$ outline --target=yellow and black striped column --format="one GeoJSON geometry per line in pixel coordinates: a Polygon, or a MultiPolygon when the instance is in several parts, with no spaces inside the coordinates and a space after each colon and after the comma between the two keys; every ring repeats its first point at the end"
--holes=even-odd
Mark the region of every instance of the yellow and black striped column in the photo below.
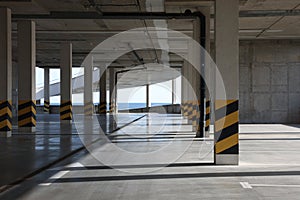
{"type": "Polygon", "coordinates": [[[50,101],[44,100],[44,112],[49,113],[50,113],[50,101]]]}
{"type": "Polygon", "coordinates": [[[114,113],[115,111],[115,103],[113,102],[112,101],[109,105],[109,111],[110,113],[114,113]]]}
{"type": "Polygon", "coordinates": [[[72,102],[70,101],[62,101],[60,107],[60,120],[72,121],[70,120],[72,120],[72,102]]]}
{"type": "Polygon", "coordinates": [[[239,127],[239,117],[238,104],[238,100],[216,100],[215,105],[215,150],[216,156],[221,155],[227,155],[229,154],[234,155],[238,155],[239,153],[239,141],[238,137],[239,127]]]}
{"type": "Polygon", "coordinates": [[[19,100],[18,105],[18,126],[21,130],[22,129],[30,131],[35,131],[36,123],[36,101],[34,100],[19,100]]]}
{"type": "Polygon", "coordinates": [[[93,116],[94,106],[93,102],[88,102],[84,104],[84,115],[88,116],[92,116],[92,114],[93,116]]]}
{"type": "Polygon", "coordinates": [[[190,120],[192,120],[193,114],[193,101],[189,100],[191,101],[187,101],[187,109],[186,114],[187,112],[187,118],[190,120]]]}
{"type": "Polygon", "coordinates": [[[197,120],[197,114],[199,110],[197,107],[197,101],[192,101],[191,106],[192,112],[190,117],[192,122],[193,127],[196,129],[197,123],[198,118],[197,120]]]}
{"type": "Polygon", "coordinates": [[[99,104],[98,109],[99,114],[106,114],[106,110],[107,106],[106,102],[103,102],[99,104]]]}
{"type": "Polygon", "coordinates": [[[12,129],[12,105],[11,101],[0,101],[0,132],[10,132],[12,129]]]}
{"type": "Polygon", "coordinates": [[[208,100],[206,101],[205,118],[205,131],[208,132],[210,127],[210,110],[211,112],[210,104],[210,100],[208,100]]]}

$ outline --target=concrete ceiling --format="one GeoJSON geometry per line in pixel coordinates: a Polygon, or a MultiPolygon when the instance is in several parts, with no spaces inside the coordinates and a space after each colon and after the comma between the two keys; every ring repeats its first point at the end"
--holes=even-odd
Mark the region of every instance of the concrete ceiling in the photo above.
{"type": "MultiPolygon", "coordinates": [[[[196,11],[205,6],[211,7],[211,15],[214,16],[213,1],[205,0],[122,0],[32,0],[5,0],[0,2],[0,6],[11,7],[13,15],[13,60],[17,62],[16,50],[17,28],[16,23],[18,19],[25,18],[33,18],[37,25],[37,66],[43,67],[47,66],[52,67],[59,67],[59,55],[60,43],[64,41],[69,41],[73,43],[73,62],[75,66],[80,66],[85,56],[98,44],[107,38],[122,31],[134,28],[145,27],[150,27],[160,24],[165,24],[167,28],[180,31],[188,35],[192,34],[192,20],[173,20],[167,19],[158,21],[137,19],[101,19],[101,16],[97,19],[45,19],[40,19],[32,15],[47,16],[54,12],[71,12],[98,13],[99,16],[109,13],[152,12],[182,13],[186,10],[196,11]]],[[[240,39],[300,39],[300,4],[299,0],[240,0],[240,39]]],[[[109,67],[117,67],[123,70],[140,64],[137,58],[132,52],[121,57],[109,67]]],[[[161,59],[161,53],[153,50],[149,51],[137,51],[138,56],[142,58],[145,63],[161,59]]],[[[175,63],[176,66],[183,62],[177,55],[170,55],[170,63],[175,63]]],[[[211,34],[213,37],[213,19],[211,19],[211,34]]],[[[138,76],[133,70],[131,77],[138,76]]],[[[167,77],[169,73],[160,72],[167,77]]],[[[140,79],[148,80],[147,76],[140,79]]],[[[95,65],[102,65],[100,62],[95,65]]]]}

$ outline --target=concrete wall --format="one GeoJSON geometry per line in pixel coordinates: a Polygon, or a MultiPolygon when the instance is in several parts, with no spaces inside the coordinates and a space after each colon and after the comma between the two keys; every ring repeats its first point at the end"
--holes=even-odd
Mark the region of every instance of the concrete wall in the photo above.
{"type": "Polygon", "coordinates": [[[300,40],[258,40],[254,41],[240,41],[240,123],[300,123],[300,40]]]}

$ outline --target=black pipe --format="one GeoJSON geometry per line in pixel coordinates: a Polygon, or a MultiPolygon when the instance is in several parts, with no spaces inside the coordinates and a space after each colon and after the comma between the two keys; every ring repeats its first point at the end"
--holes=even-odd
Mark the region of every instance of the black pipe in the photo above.
{"type": "MultiPolygon", "coordinates": [[[[200,49],[200,74],[201,72],[200,81],[200,104],[199,106],[200,118],[198,122],[198,126],[201,128],[196,131],[196,137],[204,137],[204,119],[205,109],[204,105],[206,92],[205,81],[204,79],[205,75],[205,52],[202,51],[202,49],[200,49]]],[[[200,44],[204,50],[205,48],[206,50],[206,17],[200,12],[195,12],[197,13],[193,13],[200,19],[200,44]]]]}
{"type": "Polygon", "coordinates": [[[115,19],[119,20],[126,19],[142,19],[140,20],[146,19],[144,20],[150,19],[148,20],[155,19],[193,19],[200,16],[198,16],[199,12],[195,13],[176,13],[154,12],[134,12],[128,13],[114,12],[110,12],[102,13],[102,15],[96,12],[67,12],[53,11],[49,13],[51,14],[13,14],[12,17],[14,20],[27,19],[115,19]]]}

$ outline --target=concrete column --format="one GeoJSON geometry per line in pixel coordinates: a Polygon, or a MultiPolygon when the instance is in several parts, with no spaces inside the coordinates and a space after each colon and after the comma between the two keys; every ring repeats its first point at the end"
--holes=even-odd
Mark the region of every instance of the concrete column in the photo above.
{"type": "Polygon", "coordinates": [[[89,56],[85,59],[84,66],[84,114],[87,116],[92,116],[93,114],[94,107],[93,100],[93,56],[91,55],[87,55],[89,56]]]}
{"type": "Polygon", "coordinates": [[[44,68],[44,112],[46,113],[50,113],[50,69],[48,68],[44,68]]]}
{"type": "MultiPolygon", "coordinates": [[[[239,124],[238,117],[239,81],[239,37],[238,33],[239,27],[239,0],[215,0],[215,44],[216,56],[215,54],[216,63],[221,74],[224,82],[226,93],[226,99],[222,98],[220,94],[216,94],[215,107],[215,164],[238,164],[239,157],[238,132],[239,132],[238,125],[239,124]],[[226,108],[227,112],[223,112],[226,108]]],[[[222,80],[216,80],[217,82],[222,80]]]]}
{"type": "Polygon", "coordinates": [[[115,75],[115,70],[114,68],[110,68],[109,73],[109,85],[110,99],[109,112],[112,113],[116,112],[116,90],[117,90],[116,86],[115,82],[116,84],[115,75]]]}
{"type": "Polygon", "coordinates": [[[61,97],[60,112],[60,116],[61,122],[71,123],[72,119],[72,44],[67,42],[61,44],[60,61],[60,67],[61,71],[60,76],[61,83],[60,85],[61,97]]]}
{"type": "Polygon", "coordinates": [[[100,67],[99,70],[100,77],[99,86],[100,89],[99,94],[100,92],[100,97],[98,109],[99,114],[106,114],[107,106],[107,96],[106,77],[107,72],[105,67],[100,67]]]}
{"type": "Polygon", "coordinates": [[[172,79],[172,104],[174,104],[176,100],[176,79],[172,79]]]}
{"type": "MultiPolygon", "coordinates": [[[[203,117],[204,113],[202,112],[201,111],[201,107],[204,106],[202,102],[202,97],[201,88],[202,84],[201,79],[202,78],[200,72],[201,72],[203,76],[203,71],[201,65],[201,59],[203,59],[201,55],[195,55],[194,52],[195,52],[192,48],[191,56],[195,57],[197,62],[195,66],[191,66],[189,70],[190,77],[192,88],[192,93],[190,97],[192,106],[192,110],[190,116],[193,125],[196,132],[196,137],[202,137],[204,136],[203,131],[203,117]]],[[[199,43],[200,43],[200,39],[201,23],[199,18],[196,18],[193,23],[193,39],[199,43]]]]}
{"type": "Polygon", "coordinates": [[[187,115],[187,97],[188,91],[187,76],[188,62],[184,60],[183,65],[181,71],[182,78],[181,81],[181,99],[182,113],[185,118],[187,115]]]}
{"type": "Polygon", "coordinates": [[[35,78],[36,56],[36,51],[35,28],[35,22],[27,20],[29,21],[19,21],[18,24],[18,75],[18,122],[19,130],[24,131],[35,132],[36,122],[36,95],[35,78]]]}
{"type": "Polygon", "coordinates": [[[0,95],[0,137],[10,137],[12,128],[12,50],[11,27],[11,10],[7,8],[0,8],[0,71],[1,69],[0,78],[0,88],[1,86],[0,95]]]}
{"type": "Polygon", "coordinates": [[[146,87],[146,107],[148,112],[149,112],[150,102],[149,89],[149,84],[147,84],[146,87]]]}

